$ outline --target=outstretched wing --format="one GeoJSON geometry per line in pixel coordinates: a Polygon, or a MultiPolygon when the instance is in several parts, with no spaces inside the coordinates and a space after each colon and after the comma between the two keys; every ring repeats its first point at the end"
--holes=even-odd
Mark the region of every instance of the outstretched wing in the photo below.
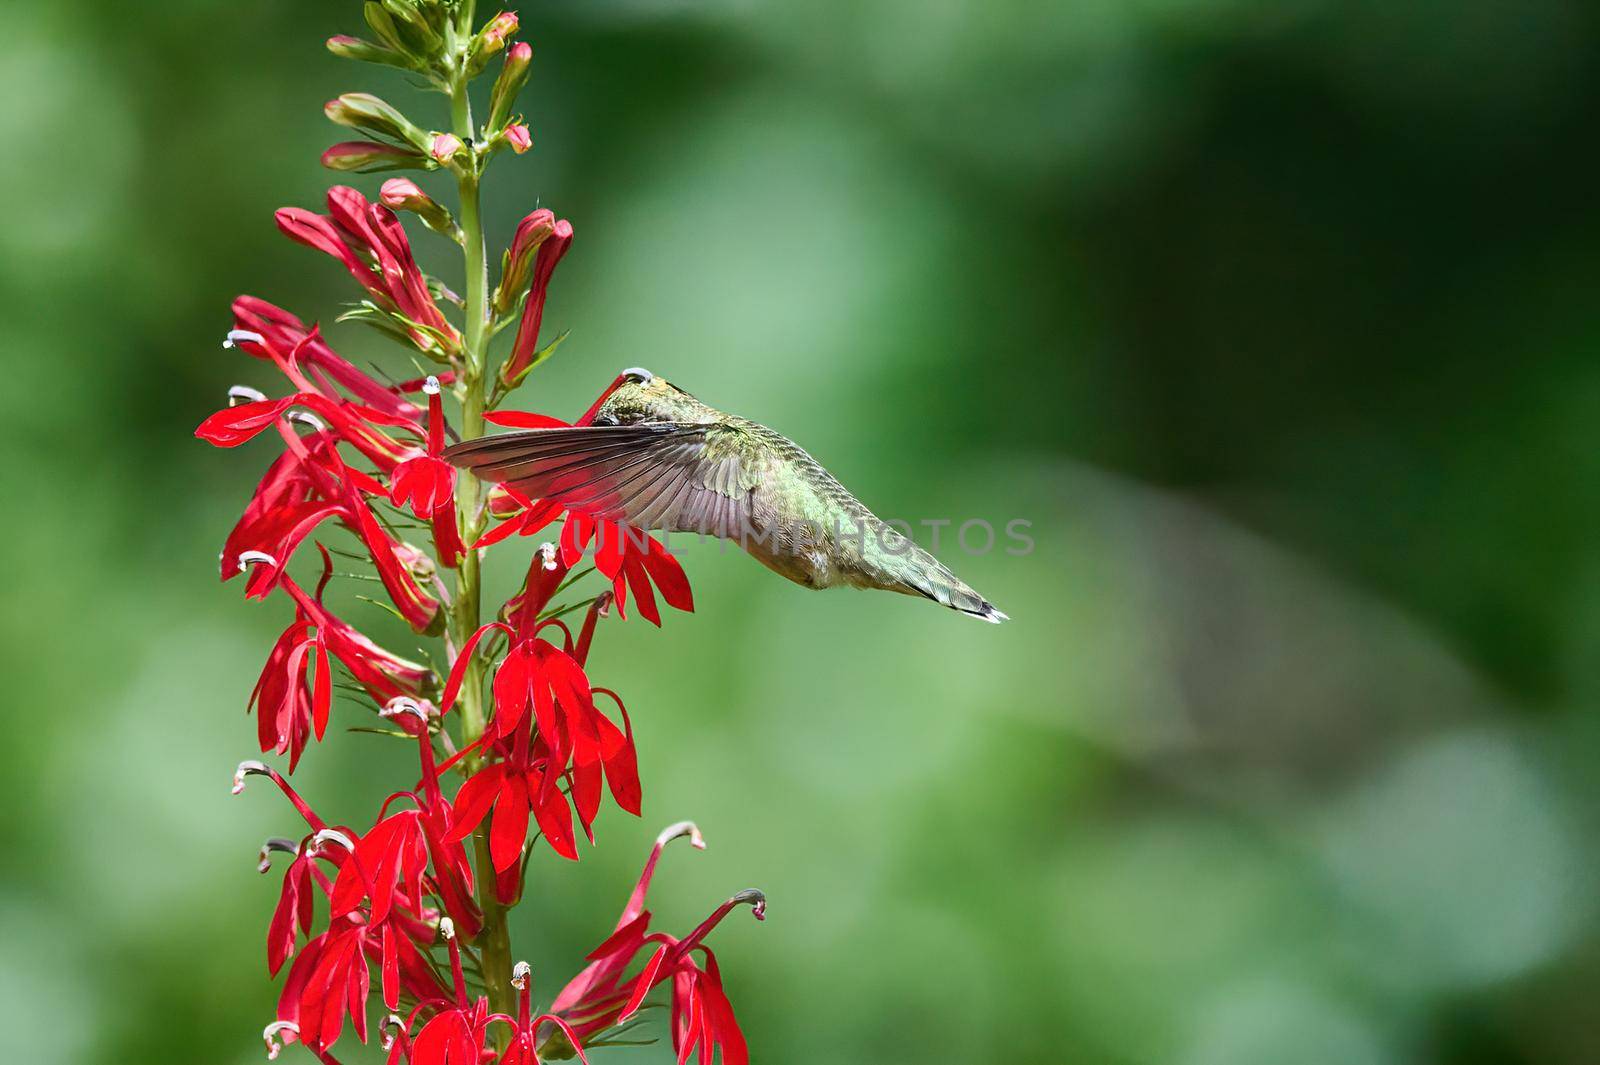
{"type": "Polygon", "coordinates": [[[762,476],[752,443],[738,426],[682,423],[645,423],[628,426],[589,426],[529,430],[481,438],[451,446],[442,457],[487,481],[502,482],[530,498],[552,500],[569,509],[643,529],[693,532],[733,539],[750,529],[753,505],[752,494],[762,476]]]}

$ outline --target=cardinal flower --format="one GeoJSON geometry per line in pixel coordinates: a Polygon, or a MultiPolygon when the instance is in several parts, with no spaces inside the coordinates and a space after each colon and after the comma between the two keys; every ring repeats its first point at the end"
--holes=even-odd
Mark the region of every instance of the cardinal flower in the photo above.
{"type": "MultiPolygon", "coordinates": [[[[567,573],[553,544],[537,551],[509,622],[493,622],[479,629],[458,656],[444,691],[442,707],[452,706],[478,643],[489,632],[500,631],[509,637],[510,647],[493,677],[494,714],[482,743],[499,743],[501,757],[466,782],[455,799],[456,834],[470,833],[492,810],[491,855],[496,871],[512,869],[521,854],[530,812],[554,850],[571,860],[577,858],[571,811],[559,785],[564,778],[586,834],[591,834],[605,780],[619,806],[637,816],[641,803],[630,727],[620,728],[596,707],[592,688],[571,643],[559,648],[540,634],[558,623],[538,618],[567,573]]],[[[604,693],[622,709],[613,693],[604,693]]]]}
{"type": "MultiPolygon", "coordinates": [[[[325,446],[315,452],[297,434],[279,426],[286,443],[298,460],[293,475],[283,474],[271,485],[278,495],[277,506],[262,508],[254,517],[247,535],[229,537],[242,565],[247,553],[255,561],[268,563],[251,578],[246,594],[259,599],[281,583],[287,564],[302,541],[321,523],[333,518],[341,522],[364,541],[379,576],[399,612],[418,632],[431,630],[439,618],[440,601],[423,589],[418,573],[421,553],[406,549],[386,531],[363,499],[366,489],[383,490],[370,477],[346,466],[335,447],[325,446]],[[285,486],[283,479],[300,476],[303,480],[285,486]],[[306,498],[293,502],[302,493],[306,498]]],[[[201,425],[196,434],[222,447],[238,446],[277,422],[291,403],[321,400],[303,394],[278,400],[259,400],[219,411],[201,425]]],[[[323,409],[322,402],[312,402],[313,409],[323,409]]]]}
{"type": "Polygon", "coordinates": [[[518,990],[518,1013],[514,1023],[514,1033],[505,1051],[499,1059],[496,1065],[542,1065],[538,1049],[538,1033],[541,1027],[547,1025],[560,1032],[584,1065],[589,1065],[581,1041],[577,1034],[565,1020],[550,1012],[533,1017],[531,1007],[531,967],[525,962],[518,962],[513,970],[513,986],[518,990]]]}
{"type": "Polygon", "coordinates": [[[327,216],[297,208],[282,208],[276,213],[278,228],[292,239],[338,259],[379,307],[402,318],[413,342],[423,351],[446,357],[460,349],[460,335],[439,310],[416,263],[405,232],[394,212],[381,204],[370,203],[358,190],[338,185],[327,192],[327,216]]]}
{"type": "MultiPolygon", "coordinates": [[[[661,625],[655,590],[670,606],[690,613],[694,609],[692,591],[681,566],[660,541],[642,531],[613,521],[600,521],[576,511],[567,512],[560,545],[563,564],[572,568],[587,554],[592,554],[595,567],[611,582],[618,616],[626,617],[630,590],[639,614],[654,625],[661,625]]],[[[532,536],[563,515],[563,507],[549,500],[531,500],[502,484],[491,497],[491,511],[507,519],[483,536],[475,546],[488,546],[515,535],[532,536]]],[[[507,411],[487,415],[488,421],[507,428],[530,429],[565,427],[570,424],[546,415],[507,411]]],[[[623,379],[619,377],[575,425],[587,425],[608,395],[623,379]]]]}
{"type": "Polygon", "coordinates": [[[429,377],[423,388],[429,398],[427,452],[407,460],[395,468],[390,479],[390,499],[397,506],[409,505],[418,518],[430,521],[443,566],[453,568],[465,550],[456,526],[454,488],[456,472],[453,466],[438,457],[444,446],[445,427],[442,409],[440,381],[435,377],[429,377]]]}
{"type": "Polygon", "coordinates": [[[646,894],[663,847],[670,841],[687,835],[698,849],[705,845],[695,825],[685,821],[662,831],[612,935],[588,955],[591,964],[567,985],[550,1008],[572,1026],[546,1032],[544,1046],[547,1053],[569,1041],[574,1047],[635,1016],[654,987],[671,982],[671,1036],[680,1061],[685,1061],[698,1046],[702,1062],[709,1062],[719,1049],[725,1065],[749,1065],[746,1044],[723,988],[717,961],[702,940],[738,905],[750,905],[757,919],[764,919],[766,900],[761,892],[751,889],[733,895],[683,939],[648,931],[652,915],[645,907],[646,894]],[[648,959],[635,976],[623,978],[636,958],[648,950],[648,959]]]}

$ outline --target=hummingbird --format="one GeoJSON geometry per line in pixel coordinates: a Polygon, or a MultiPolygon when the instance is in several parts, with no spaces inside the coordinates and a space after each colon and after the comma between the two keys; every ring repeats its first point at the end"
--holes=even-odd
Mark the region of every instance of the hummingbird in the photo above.
{"type": "Polygon", "coordinates": [[[570,510],[645,530],[694,533],[733,541],[775,573],[808,588],[850,587],[881,589],[924,598],[997,625],[1008,617],[931,555],[873,513],[799,445],[762,424],[715,409],[647,369],[633,368],[623,371],[576,426],[510,432],[462,442],[442,451],[443,458],[487,481],[506,484],[529,498],[551,500],[570,510]]]}

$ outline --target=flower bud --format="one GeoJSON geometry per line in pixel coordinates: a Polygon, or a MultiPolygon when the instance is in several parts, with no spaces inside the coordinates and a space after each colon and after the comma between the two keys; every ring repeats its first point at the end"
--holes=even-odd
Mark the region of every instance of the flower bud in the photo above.
{"type": "Polygon", "coordinates": [[[459,239],[459,231],[449,210],[433,200],[413,182],[405,178],[392,178],[384,183],[380,191],[380,201],[394,211],[409,211],[416,214],[428,228],[453,239],[459,239]]]}
{"type": "Polygon", "coordinates": [[[409,69],[414,69],[417,65],[411,57],[399,51],[349,35],[337,35],[328,39],[326,45],[329,51],[337,57],[409,69]]]}
{"type": "Polygon", "coordinates": [[[411,168],[422,169],[432,167],[428,158],[420,153],[408,148],[367,141],[354,141],[337,143],[325,151],[321,158],[322,165],[335,171],[374,172],[411,168]]]}
{"type": "Polygon", "coordinates": [[[384,0],[380,3],[368,1],[365,5],[364,12],[369,25],[385,42],[398,50],[422,59],[432,59],[443,50],[444,40],[438,31],[441,25],[418,8],[414,0],[384,0]]]}
{"type": "Polygon", "coordinates": [[[451,133],[435,133],[430,136],[429,153],[439,164],[448,164],[464,147],[460,139],[451,133]]]}
{"type": "Polygon", "coordinates": [[[507,41],[518,29],[518,18],[514,12],[501,12],[488,22],[472,41],[468,52],[467,72],[469,76],[475,76],[482,71],[492,57],[504,49],[507,41]]]}
{"type": "Polygon", "coordinates": [[[528,282],[532,260],[540,245],[553,234],[556,223],[556,216],[549,209],[540,209],[528,215],[519,223],[510,247],[503,256],[501,279],[494,295],[494,305],[497,312],[504,314],[512,308],[528,282]]]}
{"type": "Polygon", "coordinates": [[[498,129],[506,123],[516,99],[527,82],[531,65],[532,49],[526,42],[518,42],[507,51],[502,70],[492,89],[488,129],[498,129]]]}
{"type": "Polygon", "coordinates": [[[395,108],[375,96],[365,93],[346,93],[325,104],[325,114],[334,123],[363,130],[409,143],[422,150],[427,144],[426,135],[395,108]]]}
{"type": "Polygon", "coordinates": [[[531,134],[526,125],[519,123],[507,126],[504,132],[505,140],[517,154],[524,154],[532,147],[531,134]]]}

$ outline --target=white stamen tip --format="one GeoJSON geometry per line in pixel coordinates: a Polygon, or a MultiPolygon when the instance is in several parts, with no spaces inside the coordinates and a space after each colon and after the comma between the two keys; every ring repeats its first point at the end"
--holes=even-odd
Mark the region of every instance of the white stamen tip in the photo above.
{"type": "Polygon", "coordinates": [[[233,776],[232,794],[237,795],[242,793],[245,788],[245,779],[248,775],[259,774],[264,775],[269,772],[268,767],[263,763],[257,760],[246,760],[239,763],[233,776]]]}
{"type": "Polygon", "coordinates": [[[403,1031],[406,1027],[404,1019],[397,1014],[391,1012],[380,1022],[381,1044],[381,1049],[386,1052],[392,1049],[396,1038],[390,1028],[397,1028],[403,1031]]]}
{"type": "Polygon", "coordinates": [[[317,431],[326,431],[326,424],[313,414],[302,410],[295,409],[288,412],[286,418],[290,421],[306,425],[317,431]]]}
{"type": "Polygon", "coordinates": [[[706,843],[697,825],[692,821],[687,820],[670,825],[659,834],[656,840],[656,847],[662,847],[672,840],[687,835],[690,839],[691,844],[695,849],[702,850],[706,849],[706,843]]]}
{"type": "Polygon", "coordinates": [[[234,329],[229,331],[222,345],[224,349],[232,349],[242,342],[248,342],[256,344],[264,344],[265,339],[261,334],[251,331],[234,329]]]}
{"type": "Polygon", "coordinates": [[[380,716],[393,718],[408,713],[416,715],[425,724],[429,721],[428,709],[422,704],[406,696],[397,696],[386,704],[380,711],[380,716]]]}
{"type": "Polygon", "coordinates": [[[264,402],[268,397],[261,391],[245,385],[233,385],[228,390],[229,405],[233,406],[238,402],[264,402]]]}
{"type": "Polygon", "coordinates": [[[548,571],[554,571],[557,567],[557,548],[555,544],[547,542],[541,545],[538,550],[542,560],[542,568],[548,571]]]}
{"type": "Polygon", "coordinates": [[[437,376],[429,375],[424,382],[422,386],[422,391],[429,396],[438,395],[441,393],[441,385],[437,376]]]}
{"type": "Polygon", "coordinates": [[[296,1023],[289,1021],[276,1021],[264,1027],[262,1036],[266,1046],[268,1060],[275,1060],[283,1047],[275,1038],[281,1033],[287,1032],[299,1037],[300,1029],[296,1023]]]}
{"type": "Polygon", "coordinates": [[[322,829],[315,833],[312,838],[307,852],[314,852],[323,844],[329,842],[337,843],[345,848],[349,852],[353,853],[355,846],[354,842],[344,833],[335,829],[322,829]]]}
{"type": "Polygon", "coordinates": [[[531,968],[527,962],[519,961],[514,965],[511,983],[513,987],[520,991],[526,989],[531,975],[531,968]]]}
{"type": "Polygon", "coordinates": [[[240,572],[244,572],[253,564],[263,564],[276,568],[278,564],[275,558],[269,554],[255,550],[247,550],[240,553],[238,557],[238,567],[240,572]]]}
{"type": "Polygon", "coordinates": [[[442,937],[447,940],[451,940],[455,938],[456,932],[453,920],[447,916],[440,918],[439,925],[439,930],[442,937]]]}

